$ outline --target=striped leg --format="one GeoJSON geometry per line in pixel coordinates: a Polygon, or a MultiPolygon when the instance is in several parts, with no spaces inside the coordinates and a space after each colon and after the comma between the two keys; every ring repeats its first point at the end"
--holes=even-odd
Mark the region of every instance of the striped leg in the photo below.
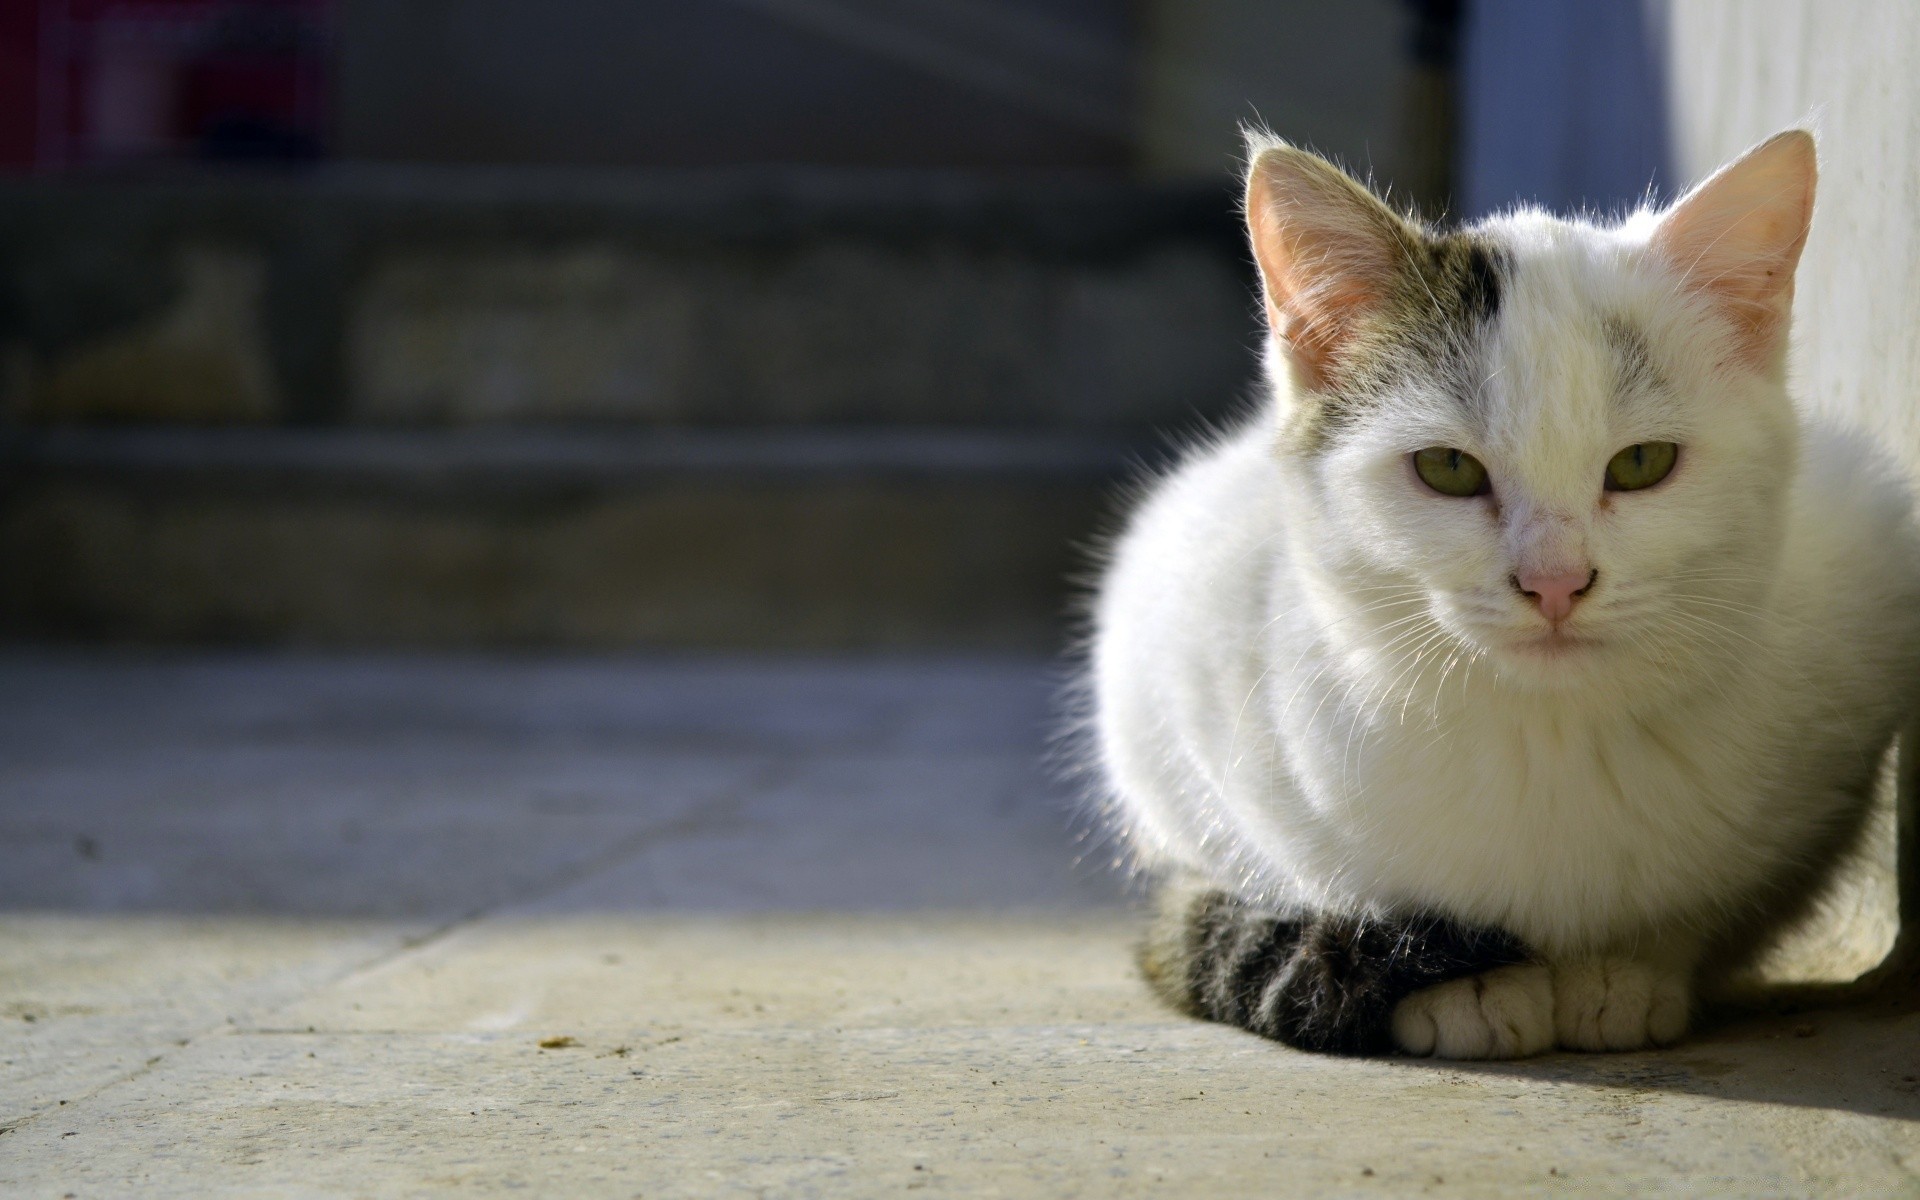
{"type": "MultiPolygon", "coordinates": [[[[1530,950],[1504,931],[1469,928],[1437,915],[1353,915],[1264,909],[1223,891],[1174,887],[1162,893],[1162,913],[1141,955],[1144,972],[1165,999],[1193,1015],[1240,1027],[1304,1050],[1352,1055],[1385,1053],[1396,1048],[1396,1006],[1412,995],[1458,980],[1471,989],[1474,977],[1502,968],[1544,974],[1544,968],[1530,966],[1530,950]]],[[[1546,992],[1546,1037],[1552,1043],[1551,992],[1546,992]]],[[[1435,1053],[1436,1046],[1401,1045],[1417,1053],[1435,1053]]],[[[1529,1045],[1515,1052],[1529,1053],[1546,1047],[1529,1045]]]]}

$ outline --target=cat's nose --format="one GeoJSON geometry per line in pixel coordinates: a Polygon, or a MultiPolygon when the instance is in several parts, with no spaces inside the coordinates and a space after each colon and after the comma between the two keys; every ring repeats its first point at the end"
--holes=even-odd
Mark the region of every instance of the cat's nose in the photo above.
{"type": "Polygon", "coordinates": [[[1512,582],[1517,589],[1537,602],[1542,615],[1550,621],[1558,622],[1570,614],[1577,599],[1589,590],[1597,577],[1597,570],[1588,570],[1579,572],[1550,574],[1542,572],[1522,572],[1512,577],[1512,582]]]}

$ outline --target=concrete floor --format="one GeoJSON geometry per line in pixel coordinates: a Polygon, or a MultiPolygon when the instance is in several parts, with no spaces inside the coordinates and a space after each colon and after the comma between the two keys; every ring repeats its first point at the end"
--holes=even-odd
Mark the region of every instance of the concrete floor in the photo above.
{"type": "Polygon", "coordinates": [[[802,661],[146,657],[17,650],[0,655],[0,1193],[10,1196],[539,1194],[576,1196],[1147,1195],[1654,1193],[1920,1195],[1920,1019],[1831,1014],[1722,1029],[1669,1052],[1481,1066],[1319,1059],[1161,1011],[1131,974],[1132,919],[1037,763],[1050,688],[1046,665],[1029,661],[802,661]]]}

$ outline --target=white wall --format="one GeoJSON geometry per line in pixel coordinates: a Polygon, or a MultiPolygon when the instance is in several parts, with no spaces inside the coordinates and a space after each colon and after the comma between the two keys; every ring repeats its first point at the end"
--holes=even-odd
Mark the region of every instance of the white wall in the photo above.
{"type": "Polygon", "coordinates": [[[1845,415],[1883,433],[1920,480],[1920,135],[1920,7],[1907,0],[1674,0],[1669,16],[1669,67],[1675,155],[1683,178],[1697,178],[1740,150],[1782,128],[1810,122],[1819,135],[1821,171],[1816,219],[1798,278],[1795,364],[1805,398],[1824,411],[1845,415]]]}

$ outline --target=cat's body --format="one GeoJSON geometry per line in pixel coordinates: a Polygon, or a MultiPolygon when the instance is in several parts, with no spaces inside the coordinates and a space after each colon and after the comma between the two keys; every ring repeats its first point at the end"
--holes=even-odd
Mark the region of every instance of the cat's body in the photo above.
{"type": "MultiPolygon", "coordinates": [[[[1146,958],[1163,991],[1194,1010],[1284,1037],[1272,1015],[1290,1005],[1272,933],[1221,933],[1223,898],[1283,930],[1326,917],[1486,934],[1487,954],[1441,956],[1452,967],[1388,982],[1316,977],[1313,996],[1351,1001],[1352,988],[1382,986],[1393,1039],[1404,1050],[1468,1056],[1663,1043],[1684,1031],[1693,996],[1799,913],[1858,834],[1886,746],[1906,714],[1920,654],[1920,563],[1906,494],[1868,449],[1841,432],[1802,424],[1783,386],[1784,297],[1717,294],[1742,254],[1789,281],[1804,229],[1721,229],[1752,196],[1738,193],[1686,216],[1605,229],[1522,213],[1452,237],[1397,233],[1292,149],[1257,146],[1250,211],[1274,324],[1270,403],[1161,481],[1118,542],[1097,603],[1092,679],[1098,741],[1115,813],[1142,862],[1163,879],[1165,916],[1146,958]],[[1679,446],[1671,477],[1625,490],[1602,484],[1612,455],[1641,446],[1679,446]],[[1434,445],[1483,470],[1475,494],[1437,493],[1408,457],[1434,445]],[[1752,318],[1755,305],[1780,309],[1778,330],[1752,318]],[[1388,242],[1374,260],[1341,238],[1388,242]]],[[[1319,1048],[1378,1048],[1388,1031],[1344,1030],[1319,1048]]]]}

